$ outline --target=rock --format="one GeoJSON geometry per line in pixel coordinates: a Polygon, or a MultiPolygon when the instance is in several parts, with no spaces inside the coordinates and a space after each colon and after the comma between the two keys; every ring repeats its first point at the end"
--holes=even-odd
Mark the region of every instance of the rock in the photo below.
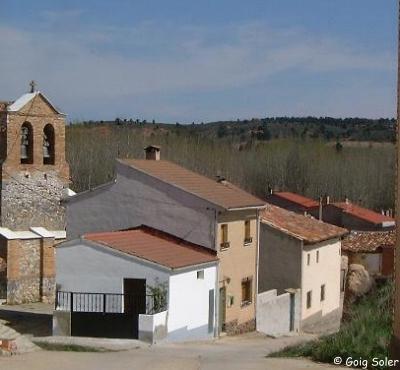
{"type": "Polygon", "coordinates": [[[358,264],[350,264],[348,273],[347,286],[348,292],[355,297],[359,297],[369,292],[374,285],[374,281],[371,277],[366,269],[362,265],[358,264]]]}

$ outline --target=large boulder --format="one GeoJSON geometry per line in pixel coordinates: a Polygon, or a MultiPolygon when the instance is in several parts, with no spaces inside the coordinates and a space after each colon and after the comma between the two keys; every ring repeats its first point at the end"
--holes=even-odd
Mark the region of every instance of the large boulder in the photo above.
{"type": "Polygon", "coordinates": [[[374,285],[374,279],[370,275],[363,265],[357,264],[350,264],[349,266],[347,284],[347,289],[350,294],[355,297],[359,297],[369,292],[374,285]]]}

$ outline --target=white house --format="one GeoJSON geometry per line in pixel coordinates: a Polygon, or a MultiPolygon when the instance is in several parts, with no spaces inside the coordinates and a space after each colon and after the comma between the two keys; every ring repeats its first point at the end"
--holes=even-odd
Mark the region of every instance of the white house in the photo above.
{"type": "Polygon", "coordinates": [[[261,214],[259,276],[259,293],[262,300],[264,295],[270,296],[275,289],[277,294],[284,294],[289,290],[294,290],[300,293],[300,299],[295,311],[296,318],[291,318],[292,324],[295,319],[299,322],[298,329],[303,331],[322,332],[331,324],[335,326],[340,323],[341,315],[341,237],[349,232],[345,229],[323,222],[311,217],[298,214],[273,205],[269,205],[261,214]]]}
{"type": "Polygon", "coordinates": [[[218,260],[215,252],[160,231],[146,226],[141,226],[130,230],[87,234],[81,238],[60,244],[56,251],[56,269],[57,299],[54,320],[54,334],[70,335],[128,337],[141,339],[153,342],[161,340],[175,341],[208,339],[217,335],[216,300],[218,260]],[[130,324],[134,326],[133,330],[126,331],[130,324]]]}

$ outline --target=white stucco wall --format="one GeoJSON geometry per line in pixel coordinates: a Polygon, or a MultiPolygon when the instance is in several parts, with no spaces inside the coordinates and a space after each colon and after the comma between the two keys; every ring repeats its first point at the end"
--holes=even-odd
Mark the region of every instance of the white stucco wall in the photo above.
{"type": "Polygon", "coordinates": [[[302,311],[301,320],[305,319],[322,310],[322,316],[340,307],[340,280],[341,258],[340,252],[341,243],[338,239],[328,241],[303,247],[302,258],[302,311]],[[307,309],[307,292],[312,290],[312,303],[311,307],[307,309]],[[321,285],[325,284],[325,299],[322,303],[320,300],[321,285]],[[307,255],[310,254],[310,265],[307,265],[307,255]],[[319,252],[319,263],[316,262],[316,256],[318,250],[319,252]]]}
{"type": "Polygon", "coordinates": [[[216,281],[217,273],[216,266],[204,268],[204,279],[197,279],[197,271],[202,270],[201,266],[195,270],[170,276],[169,287],[168,331],[168,339],[173,341],[193,339],[203,339],[214,337],[215,317],[215,309],[216,281]],[[214,288],[214,300],[212,329],[209,328],[209,291],[214,288]]]}
{"type": "MultiPolygon", "coordinates": [[[[167,340],[173,341],[206,339],[214,337],[215,321],[215,300],[217,277],[217,264],[212,265],[194,266],[181,271],[166,270],[154,264],[149,264],[145,261],[130,257],[107,248],[87,245],[78,240],[72,246],[70,241],[67,246],[59,246],[56,250],[56,266],[57,270],[56,279],[58,290],[78,292],[113,293],[123,293],[123,278],[129,278],[146,279],[146,284],[154,286],[158,283],[167,282],[168,286],[167,334],[167,340]],[[214,289],[213,314],[212,326],[210,331],[209,324],[209,293],[210,289],[214,289]],[[199,270],[204,270],[204,279],[197,279],[197,274],[199,270]]],[[[145,317],[143,322],[147,322],[145,317]]]]}
{"type": "Polygon", "coordinates": [[[94,247],[78,242],[76,245],[56,248],[56,282],[58,290],[66,291],[79,292],[110,293],[123,293],[123,278],[127,278],[146,279],[146,284],[153,286],[159,283],[168,281],[169,275],[168,271],[156,268],[157,266],[146,264],[122,254],[115,252],[108,248],[94,247]]]}

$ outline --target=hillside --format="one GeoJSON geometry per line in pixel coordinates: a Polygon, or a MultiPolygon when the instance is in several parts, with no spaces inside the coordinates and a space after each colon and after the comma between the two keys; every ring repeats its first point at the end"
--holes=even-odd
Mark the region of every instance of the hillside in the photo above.
{"type": "Polygon", "coordinates": [[[326,117],[273,117],[268,118],[244,120],[186,124],[176,123],[161,123],[153,121],[134,119],[125,119],[117,118],[113,121],[88,121],[83,123],[91,125],[105,124],[124,125],[149,130],[159,129],[173,132],[188,133],[192,135],[200,135],[201,137],[216,138],[242,143],[246,143],[250,140],[258,140],[267,141],[273,139],[317,139],[331,141],[360,141],[393,142],[395,137],[395,119],[377,119],[347,118],[343,119],[326,117]]]}

